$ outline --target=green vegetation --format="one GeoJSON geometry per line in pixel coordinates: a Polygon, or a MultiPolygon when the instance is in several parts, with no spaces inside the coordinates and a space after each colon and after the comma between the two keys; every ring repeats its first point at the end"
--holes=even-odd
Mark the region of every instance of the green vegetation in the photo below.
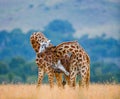
{"type": "Polygon", "coordinates": [[[0,62],[0,83],[10,83],[8,82],[14,83],[21,82],[25,83],[26,82],[31,83],[36,80],[37,80],[37,65],[33,62],[28,62],[24,59],[20,57],[14,57],[16,58],[12,58],[7,64],[3,61],[0,62]]]}
{"type": "MultiPolygon", "coordinates": [[[[37,66],[35,62],[31,62],[27,61],[24,59],[20,57],[15,57],[11,59],[10,62],[7,63],[3,61],[0,61],[0,83],[20,83],[18,82],[25,83],[35,83],[37,80],[37,66]]],[[[96,62],[92,64],[91,65],[91,82],[95,82],[102,83],[110,82],[111,84],[111,82],[120,83],[120,77],[119,79],[120,75],[120,68],[115,65],[117,64],[112,63],[96,62]]],[[[46,74],[43,80],[43,83],[48,83],[48,79],[46,74]]]]}
{"type": "MultiPolygon", "coordinates": [[[[54,45],[56,45],[62,42],[74,40],[77,40],[79,43],[86,51],[89,55],[91,60],[91,81],[94,82],[103,82],[101,83],[108,82],[113,82],[120,83],[120,57],[120,49],[119,51],[120,45],[120,39],[118,40],[111,38],[106,38],[106,36],[104,33],[102,36],[91,38],[89,38],[89,35],[83,35],[81,38],[77,39],[73,37],[73,33],[75,33],[75,30],[72,25],[68,21],[62,20],[55,20],[51,22],[45,27],[45,28],[43,32],[47,38],[51,40],[54,45]]],[[[22,29],[15,29],[10,32],[4,31],[6,30],[0,31],[0,83],[4,82],[7,83],[11,82],[14,83],[21,82],[26,83],[34,83],[37,79],[37,66],[35,63],[35,58],[36,56],[34,51],[31,46],[30,41],[30,35],[36,30],[31,30],[26,33],[22,33],[24,32],[20,30],[22,29]]],[[[47,84],[47,77],[46,75],[43,82],[47,84]]]]}

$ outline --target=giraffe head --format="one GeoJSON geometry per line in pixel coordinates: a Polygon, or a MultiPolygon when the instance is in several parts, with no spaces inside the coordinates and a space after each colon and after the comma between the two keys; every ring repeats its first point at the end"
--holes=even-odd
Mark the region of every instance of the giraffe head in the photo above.
{"type": "Polygon", "coordinates": [[[39,32],[35,32],[31,35],[30,40],[31,44],[36,53],[38,53],[40,50],[41,45],[44,45],[49,46],[50,45],[50,41],[45,37],[43,33],[39,32]],[[48,43],[49,41],[49,45],[48,43]]]}
{"type": "Polygon", "coordinates": [[[39,52],[43,52],[46,48],[50,46],[50,40],[46,41],[48,42],[41,42],[40,45],[41,45],[39,49],[39,52]]]}

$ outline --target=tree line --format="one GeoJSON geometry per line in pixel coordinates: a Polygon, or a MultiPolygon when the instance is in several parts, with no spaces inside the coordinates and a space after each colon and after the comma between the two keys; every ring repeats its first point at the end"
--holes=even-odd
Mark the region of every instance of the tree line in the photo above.
{"type": "MultiPolygon", "coordinates": [[[[101,35],[102,36],[97,36],[93,38],[89,38],[89,34],[84,35],[79,38],[74,38],[74,36],[73,36],[76,31],[73,27],[71,23],[65,20],[53,20],[46,26],[45,27],[43,31],[42,31],[47,38],[51,40],[52,44],[56,45],[62,42],[69,41],[77,40],[79,43],[84,49],[88,54],[90,56],[91,64],[91,82],[99,82],[103,83],[109,81],[107,82],[111,82],[115,81],[116,83],[120,82],[119,76],[120,78],[120,72],[119,74],[120,68],[120,60],[119,62],[120,56],[120,49],[119,51],[120,45],[120,39],[108,38],[107,38],[105,34],[101,35]]],[[[21,29],[17,28],[9,32],[5,30],[0,31],[0,83],[4,83],[2,82],[9,83],[15,83],[19,82],[26,83],[32,83],[36,82],[37,78],[37,66],[34,60],[35,60],[35,53],[30,43],[30,37],[33,32],[40,31],[38,30],[31,30],[26,33],[24,33],[21,29]]],[[[47,84],[47,77],[46,75],[43,81],[44,83],[46,82],[47,84]]]]}
{"type": "MultiPolygon", "coordinates": [[[[10,60],[7,61],[9,62],[4,61],[0,61],[0,83],[36,83],[37,81],[37,75],[38,71],[37,66],[35,62],[36,61],[28,61],[21,57],[15,57],[10,60]]],[[[91,77],[91,82],[104,83],[108,82],[111,83],[115,82],[116,83],[120,83],[120,68],[115,65],[117,64],[111,63],[99,62],[95,62],[91,64],[91,75],[90,79],[91,77]]],[[[43,80],[43,83],[48,83],[48,78],[46,74],[43,80]]]]}

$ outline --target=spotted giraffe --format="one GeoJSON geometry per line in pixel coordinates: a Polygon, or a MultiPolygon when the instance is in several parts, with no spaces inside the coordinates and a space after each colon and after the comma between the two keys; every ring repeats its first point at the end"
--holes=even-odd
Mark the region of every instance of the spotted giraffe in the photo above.
{"type": "MultiPolygon", "coordinates": [[[[76,42],[71,41],[73,42],[66,42],[62,43],[57,46],[56,46],[52,52],[54,56],[54,59],[56,59],[56,63],[65,55],[67,54],[71,56],[70,57],[69,64],[70,64],[69,69],[68,71],[70,72],[70,76],[68,78],[69,83],[71,87],[75,87],[76,76],[79,75],[81,76],[81,80],[79,82],[80,87],[81,85],[84,86],[88,87],[89,86],[90,72],[90,61],[89,57],[82,47],[75,41],[76,42]]],[[[48,48],[44,49],[47,50],[47,49],[48,48]]]]}
{"type": "MultiPolygon", "coordinates": [[[[36,62],[38,66],[38,85],[36,86],[40,86],[41,85],[44,74],[45,73],[49,74],[48,75],[49,83],[50,83],[50,87],[52,88],[54,84],[54,75],[55,75],[57,82],[58,86],[60,86],[61,88],[62,84],[62,75],[60,72],[60,74],[56,72],[55,71],[54,67],[53,69],[51,65],[54,65],[51,63],[55,60],[52,58],[53,55],[54,54],[49,51],[46,51],[41,53],[42,50],[40,48],[41,44],[45,44],[41,42],[48,42],[48,39],[41,33],[39,32],[33,33],[30,38],[30,41],[32,46],[36,53],[36,62]]],[[[65,65],[67,65],[66,62],[68,62],[69,56],[68,59],[66,55],[64,59],[61,59],[63,65],[67,67],[69,67],[65,65]]],[[[50,46],[48,47],[53,47],[53,46],[52,44],[48,44],[47,47],[50,46]]],[[[64,71],[66,72],[65,69],[64,71]]]]}
{"type": "Polygon", "coordinates": [[[90,74],[90,61],[89,57],[83,48],[76,42],[64,42],[57,46],[56,47],[54,51],[55,56],[58,61],[63,55],[64,57],[64,54],[68,54],[67,53],[71,55],[70,60],[70,66],[69,70],[70,74],[70,86],[71,86],[75,87],[76,75],[80,75],[81,77],[81,81],[80,79],[79,85],[82,86],[80,85],[88,87],[89,86],[90,74]]]}
{"type": "MultiPolygon", "coordinates": [[[[60,58],[61,58],[62,55],[66,53],[69,54],[71,54],[72,55],[71,60],[75,63],[75,61],[73,60],[77,60],[80,59],[78,60],[80,61],[81,64],[77,66],[69,66],[71,67],[70,70],[71,70],[70,73],[71,71],[70,75],[71,73],[70,77],[70,81],[68,80],[70,82],[71,81],[72,81],[71,85],[74,86],[75,86],[75,78],[77,74],[81,74],[82,81],[81,79],[82,85],[85,85],[85,82],[87,87],[89,83],[89,74],[90,76],[89,70],[89,66],[90,62],[89,57],[86,53],[82,48],[82,46],[81,48],[78,44],[77,49],[75,48],[75,47],[77,43],[73,43],[75,44],[71,45],[72,42],[68,42],[66,43],[64,43],[57,46],[56,49],[57,55],[56,53],[54,54],[58,57],[59,56],[58,60],[60,58]],[[65,49],[66,50],[67,48],[67,52],[61,49],[60,49],[63,54],[62,53],[60,57],[58,54],[59,52],[60,54],[59,50],[57,50],[59,48],[63,46],[59,46],[61,45],[65,45],[66,44],[65,49]],[[80,54],[80,53],[77,54],[80,55],[77,57],[76,58],[76,54],[73,53],[77,52],[78,49],[78,52],[82,52],[84,52],[80,54]],[[86,73],[86,68],[84,67],[87,67],[86,65],[84,66],[82,65],[84,64],[88,64],[88,73],[87,71],[86,73]],[[83,56],[86,61],[87,59],[87,63],[86,62],[81,62],[82,61],[83,61],[83,57],[82,59],[83,56]],[[74,51],[71,50],[74,49],[74,51]],[[79,58],[79,57],[81,58],[79,59],[79,58]]],[[[42,43],[44,40],[43,38],[42,43]]],[[[77,63],[75,64],[78,64],[79,62],[77,63]]],[[[67,78],[69,79],[69,77],[67,78]]],[[[63,48],[64,50],[64,47],[63,48]]]]}

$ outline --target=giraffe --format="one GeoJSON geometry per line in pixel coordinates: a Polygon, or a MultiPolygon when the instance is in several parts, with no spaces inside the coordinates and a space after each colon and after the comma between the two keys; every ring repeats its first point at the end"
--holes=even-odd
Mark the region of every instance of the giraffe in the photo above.
{"type": "MultiPolygon", "coordinates": [[[[51,42],[40,32],[36,32],[32,34],[30,38],[30,41],[32,46],[36,53],[36,63],[38,66],[38,82],[37,86],[40,86],[42,82],[45,71],[48,75],[49,83],[50,83],[50,87],[52,88],[54,84],[53,81],[54,83],[54,75],[55,75],[57,82],[58,86],[61,87],[62,85],[62,75],[61,73],[57,73],[56,70],[57,72],[57,67],[55,72],[55,69],[54,67],[53,69],[51,65],[53,65],[52,62],[53,61],[54,61],[52,57],[53,55],[54,54],[49,51],[42,52],[42,49],[39,48],[42,47],[41,44],[43,45],[48,44],[45,46],[53,47],[53,45],[49,43],[51,42]],[[48,42],[46,43],[43,42],[48,42]]],[[[63,64],[63,65],[68,65],[64,63],[70,58],[68,56],[68,59],[66,55],[65,57],[66,58],[61,60],[63,64]]],[[[65,69],[64,72],[66,72],[65,69]]],[[[69,66],[65,66],[67,67],[69,66]]]]}
{"type": "MultiPolygon", "coordinates": [[[[70,55],[70,59],[69,62],[70,66],[69,67],[70,77],[69,75],[68,80],[69,82],[71,87],[75,87],[76,75],[80,75],[81,77],[81,83],[79,80],[79,86],[83,85],[82,86],[84,87],[85,85],[88,89],[89,84],[90,74],[90,59],[88,55],[83,48],[79,45],[77,41],[73,41],[69,42],[64,42],[55,47],[53,51],[51,52],[54,53],[54,57],[56,60],[56,64],[59,60],[60,61],[61,58],[63,58],[63,56],[67,54],[70,55]]],[[[46,49],[44,48],[46,51],[47,49],[46,47],[46,49]]],[[[61,63],[60,65],[62,65],[61,63]]]]}
{"type": "MultiPolygon", "coordinates": [[[[90,85],[89,84],[90,68],[89,70],[90,66],[90,61],[89,57],[86,52],[85,52],[81,46],[78,46],[80,45],[76,42],[72,43],[74,42],[65,42],[67,43],[63,42],[65,43],[60,44],[56,47],[55,48],[56,50],[54,51],[55,57],[56,55],[58,59],[59,59],[64,56],[65,53],[71,56],[72,55],[71,59],[71,63],[74,63],[73,66],[70,66],[70,75],[71,73],[70,77],[66,77],[68,78],[68,82],[72,82],[71,85],[71,86],[75,86],[75,78],[77,74],[81,75],[82,80],[81,81],[83,82],[81,82],[83,86],[86,82],[86,86],[90,85]],[[78,63],[76,63],[77,61],[75,60],[78,60],[78,63]],[[74,54],[76,53],[78,52],[78,54],[74,54]],[[76,65],[78,66],[75,66],[76,65]],[[84,65],[86,66],[83,66],[84,65]]],[[[39,42],[47,42],[47,40],[45,39],[43,39],[40,37],[38,40],[36,40],[38,36],[38,34],[35,38],[36,41],[38,45],[39,46],[40,46],[40,43],[39,42]]],[[[37,46],[37,51],[39,51],[39,47],[38,48],[37,46]]],[[[69,66],[68,64],[67,68],[69,66]]],[[[42,35],[44,38],[43,34],[42,35]]],[[[33,48],[35,49],[34,46],[33,48]]],[[[41,33],[40,35],[41,37],[41,33]]]]}

